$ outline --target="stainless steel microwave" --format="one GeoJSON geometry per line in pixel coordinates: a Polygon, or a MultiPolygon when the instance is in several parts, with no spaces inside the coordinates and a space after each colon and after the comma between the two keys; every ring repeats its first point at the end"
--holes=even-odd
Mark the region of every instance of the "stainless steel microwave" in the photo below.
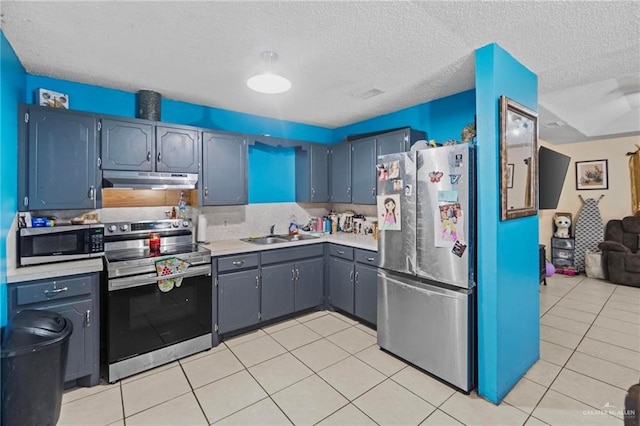
{"type": "Polygon", "coordinates": [[[18,232],[18,258],[20,266],[34,265],[55,262],[93,258],[102,256],[104,252],[104,224],[92,224],[90,225],[76,225],[45,227],[20,228],[18,232]]]}

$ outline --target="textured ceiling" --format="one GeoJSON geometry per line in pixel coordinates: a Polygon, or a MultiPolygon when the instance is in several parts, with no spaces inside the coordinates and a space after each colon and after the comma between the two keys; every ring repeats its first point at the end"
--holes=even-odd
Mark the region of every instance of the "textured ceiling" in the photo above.
{"type": "Polygon", "coordinates": [[[540,137],[550,142],[561,143],[640,133],[640,1],[592,2],[459,2],[455,1],[331,2],[324,1],[196,2],[86,2],[20,2],[0,1],[3,31],[29,73],[135,92],[143,88],[158,91],[166,98],[327,127],[334,128],[474,88],[474,49],[496,42],[539,76],[540,137]],[[277,96],[254,93],[244,84],[249,76],[264,70],[259,54],[268,49],[280,55],[273,68],[293,82],[291,91],[277,96]],[[377,88],[384,93],[364,100],[361,94],[377,88]]]}

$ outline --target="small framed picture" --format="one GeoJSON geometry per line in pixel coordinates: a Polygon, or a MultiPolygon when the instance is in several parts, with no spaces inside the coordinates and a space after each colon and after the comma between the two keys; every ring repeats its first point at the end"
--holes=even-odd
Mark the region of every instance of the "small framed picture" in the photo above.
{"type": "Polygon", "coordinates": [[[513,184],[514,164],[510,163],[508,164],[507,165],[507,188],[513,188],[513,184]]]}
{"type": "Polygon", "coordinates": [[[608,161],[604,159],[602,160],[584,161],[576,162],[576,190],[604,190],[608,189],[608,161]]]}
{"type": "Polygon", "coordinates": [[[57,108],[69,109],[69,95],[61,93],[46,89],[40,88],[37,92],[38,100],[38,104],[42,106],[57,108]]]}

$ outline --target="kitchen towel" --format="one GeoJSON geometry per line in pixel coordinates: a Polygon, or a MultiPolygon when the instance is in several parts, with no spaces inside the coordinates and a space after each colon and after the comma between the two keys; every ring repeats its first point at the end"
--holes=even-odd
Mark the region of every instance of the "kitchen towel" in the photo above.
{"type": "MultiPolygon", "coordinates": [[[[177,258],[173,257],[160,260],[155,262],[157,274],[159,277],[186,272],[189,266],[189,263],[177,258]]],[[[179,287],[181,286],[183,278],[180,277],[162,280],[158,280],[158,287],[163,292],[167,292],[171,290],[175,287],[179,287]]]]}

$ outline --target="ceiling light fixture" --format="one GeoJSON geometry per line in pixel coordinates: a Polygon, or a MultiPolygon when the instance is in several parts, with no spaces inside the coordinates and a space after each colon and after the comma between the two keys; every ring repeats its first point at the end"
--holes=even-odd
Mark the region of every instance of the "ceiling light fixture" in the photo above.
{"type": "Polygon", "coordinates": [[[261,54],[261,58],[267,63],[267,71],[261,74],[256,75],[248,79],[247,84],[248,87],[255,91],[266,94],[278,94],[288,91],[291,87],[291,82],[287,79],[272,72],[272,64],[277,60],[277,56],[276,52],[266,51],[261,54]]]}

